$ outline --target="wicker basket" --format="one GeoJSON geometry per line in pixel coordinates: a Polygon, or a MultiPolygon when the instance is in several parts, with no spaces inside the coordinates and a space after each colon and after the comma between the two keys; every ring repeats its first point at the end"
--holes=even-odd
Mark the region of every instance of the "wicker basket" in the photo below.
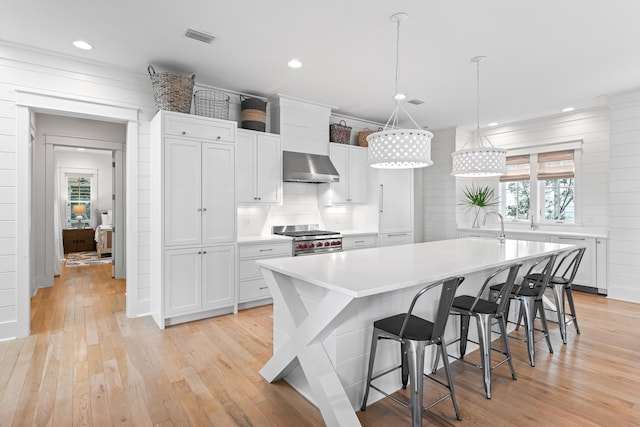
{"type": "Polygon", "coordinates": [[[189,77],[182,74],[166,72],[160,73],[156,73],[153,67],[149,64],[148,70],[151,80],[156,108],[160,110],[172,111],[184,113],[190,113],[195,75],[189,77]]]}
{"type": "Polygon", "coordinates": [[[358,133],[358,145],[362,147],[368,147],[368,142],[366,138],[371,134],[383,130],[382,128],[378,128],[378,130],[374,131],[366,129],[358,133]]]}
{"type": "Polygon", "coordinates": [[[347,126],[346,125],[346,121],[342,120],[338,123],[330,123],[330,142],[340,143],[345,144],[349,144],[351,135],[352,128],[347,126]]]}
{"type": "Polygon", "coordinates": [[[230,97],[226,94],[218,91],[204,90],[199,90],[194,93],[193,99],[194,105],[194,113],[197,115],[215,118],[219,119],[228,120],[229,114],[230,97]]]}

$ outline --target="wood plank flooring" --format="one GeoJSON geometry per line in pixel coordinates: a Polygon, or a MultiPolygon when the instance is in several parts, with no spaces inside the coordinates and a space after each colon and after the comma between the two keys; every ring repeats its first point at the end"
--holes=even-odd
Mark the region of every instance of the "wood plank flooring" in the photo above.
{"type": "MultiPolygon", "coordinates": [[[[128,319],[125,314],[125,281],[111,279],[109,264],[65,269],[52,288],[40,289],[32,301],[32,335],[27,338],[0,343],[0,426],[152,426],[324,426],[320,412],[283,382],[268,385],[257,372],[272,354],[271,306],[265,306],[230,315],[174,326],[161,332],[149,317],[128,319]]],[[[577,307],[582,334],[577,336],[572,325],[568,326],[569,343],[563,346],[556,327],[551,331],[555,354],[548,354],[543,340],[537,344],[537,366],[533,368],[528,365],[525,343],[511,339],[518,381],[512,381],[506,364],[493,373],[493,399],[484,398],[480,371],[460,363],[453,363],[453,376],[463,420],[458,422],[448,400],[424,414],[424,424],[440,426],[625,426],[640,425],[640,305],[610,300],[600,296],[576,293],[577,307]]],[[[386,399],[356,414],[364,426],[410,425],[410,413],[386,399]]],[[[425,388],[427,395],[435,388],[427,382],[425,388]]]]}

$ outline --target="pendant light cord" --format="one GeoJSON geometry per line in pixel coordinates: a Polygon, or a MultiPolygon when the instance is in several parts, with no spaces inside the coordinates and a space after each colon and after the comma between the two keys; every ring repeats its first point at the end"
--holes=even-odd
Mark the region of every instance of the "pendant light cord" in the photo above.
{"type": "MultiPolygon", "coordinates": [[[[397,23],[397,28],[396,49],[396,57],[395,78],[395,92],[394,96],[398,95],[399,67],[399,60],[400,38],[400,20],[398,20],[397,23]]],[[[395,99],[397,100],[395,101],[399,103],[399,99],[395,99]]]]}
{"type": "Polygon", "coordinates": [[[477,128],[479,131],[480,127],[480,61],[476,62],[477,68],[477,128]]]}

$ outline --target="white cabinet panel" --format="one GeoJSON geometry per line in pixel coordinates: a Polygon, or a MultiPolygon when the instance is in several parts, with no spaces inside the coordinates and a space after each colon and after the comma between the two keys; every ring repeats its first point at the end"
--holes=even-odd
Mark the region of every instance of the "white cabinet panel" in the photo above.
{"type": "Polygon", "coordinates": [[[330,143],[330,157],[340,177],[340,181],[335,183],[323,184],[319,187],[320,193],[320,203],[324,205],[333,205],[363,203],[366,201],[366,178],[367,156],[366,148],[335,143],[330,143]]]}
{"type": "Polygon", "coordinates": [[[259,268],[255,262],[260,259],[291,256],[292,252],[292,242],[288,241],[276,242],[246,243],[239,246],[239,270],[238,293],[238,302],[242,304],[242,308],[246,308],[248,302],[252,306],[271,303],[271,295],[265,281],[259,268]]]}
{"type": "Polygon", "coordinates": [[[221,120],[206,118],[190,115],[166,114],[164,129],[164,134],[203,140],[207,140],[225,142],[235,142],[236,126],[231,122],[221,120]]]}
{"type": "Polygon", "coordinates": [[[233,304],[235,299],[234,284],[235,258],[233,246],[219,246],[217,247],[205,247],[202,251],[202,304],[203,308],[216,308],[233,304]]]}
{"type": "Polygon", "coordinates": [[[412,232],[398,232],[394,233],[380,233],[380,247],[408,244],[414,243],[414,238],[412,232]]]}
{"type": "Polygon", "coordinates": [[[379,230],[381,234],[395,232],[404,232],[413,231],[413,191],[414,187],[413,182],[413,171],[410,169],[402,170],[382,170],[378,171],[379,177],[379,230]]]}
{"type": "Polygon", "coordinates": [[[201,143],[196,141],[172,138],[166,138],[164,142],[164,180],[165,184],[164,210],[165,220],[164,229],[166,246],[200,244],[201,228],[201,190],[200,186],[201,168],[200,156],[201,152],[201,143]]]}
{"type": "Polygon", "coordinates": [[[202,244],[211,244],[233,242],[235,238],[235,202],[234,185],[235,181],[234,174],[234,147],[224,144],[202,143],[202,244]]]}
{"type": "Polygon", "coordinates": [[[596,238],[560,236],[552,235],[549,237],[549,241],[558,243],[571,244],[578,246],[585,246],[586,250],[584,254],[578,271],[574,280],[574,284],[591,287],[597,287],[597,274],[596,270],[597,266],[596,238]]]}
{"type": "Polygon", "coordinates": [[[370,234],[372,235],[350,236],[343,236],[343,250],[350,250],[368,248],[377,246],[377,234],[370,234]]]}
{"type": "Polygon", "coordinates": [[[201,290],[201,260],[200,249],[189,249],[166,250],[165,254],[165,260],[164,264],[165,272],[165,278],[167,285],[164,290],[165,294],[165,313],[169,315],[182,314],[194,311],[200,308],[202,299],[201,290]]]}
{"type": "Polygon", "coordinates": [[[280,136],[245,130],[238,130],[237,184],[236,191],[238,203],[253,204],[279,204],[282,200],[282,154],[280,136]]]}

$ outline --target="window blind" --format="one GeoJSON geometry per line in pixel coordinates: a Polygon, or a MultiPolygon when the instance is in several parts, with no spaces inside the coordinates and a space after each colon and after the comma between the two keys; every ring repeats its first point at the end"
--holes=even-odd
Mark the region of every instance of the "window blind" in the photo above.
{"type": "Polygon", "coordinates": [[[504,182],[523,181],[530,180],[530,155],[525,155],[509,156],[506,158],[507,172],[499,178],[500,182],[504,182]]]}
{"type": "Polygon", "coordinates": [[[574,150],[565,150],[563,151],[559,151],[544,153],[540,153],[538,156],[538,167],[537,180],[548,180],[570,178],[575,178],[574,150]]]}

